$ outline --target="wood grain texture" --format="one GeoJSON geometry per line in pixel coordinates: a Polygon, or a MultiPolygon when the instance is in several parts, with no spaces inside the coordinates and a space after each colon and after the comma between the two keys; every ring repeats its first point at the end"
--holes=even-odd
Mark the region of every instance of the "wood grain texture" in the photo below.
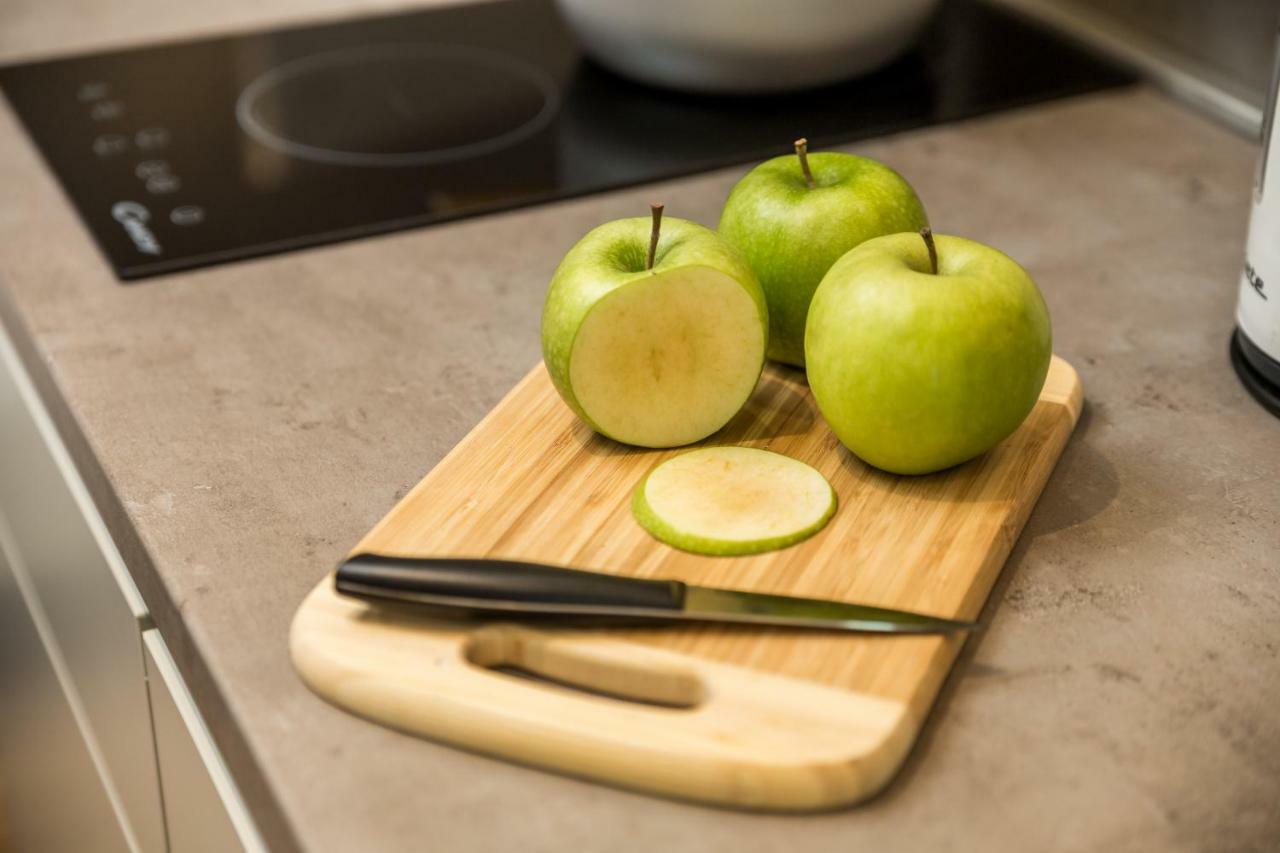
{"type": "MultiPolygon", "coordinates": [[[[388,725],[509,758],[660,793],[755,808],[812,809],[850,803],[876,792],[900,765],[962,642],[962,637],[882,637],[706,626],[654,629],[548,629],[432,620],[402,608],[376,611],[336,596],[327,577],[298,609],[291,636],[294,663],[313,690],[338,705],[388,725]],[[520,668],[581,689],[518,677],[488,668],[497,665],[520,668]]],[[[1078,419],[1083,394],[1074,369],[1055,356],[1039,403],[1016,433],[982,458],[934,476],[898,477],[870,468],[845,451],[826,427],[799,372],[771,365],[744,411],[709,441],[769,448],[812,464],[832,482],[841,505],[825,530],[784,551],[741,557],[709,557],[686,554],[651,539],[629,515],[630,492],[650,467],[678,452],[625,448],[593,434],[572,417],[539,365],[361,541],[356,549],[395,555],[500,556],[701,584],[860,602],[970,619],[976,615],[1078,419]]]]}

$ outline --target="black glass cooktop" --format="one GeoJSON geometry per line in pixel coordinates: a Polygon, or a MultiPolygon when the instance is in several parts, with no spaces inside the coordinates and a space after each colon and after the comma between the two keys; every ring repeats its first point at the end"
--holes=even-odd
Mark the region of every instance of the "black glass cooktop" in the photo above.
{"type": "Polygon", "coordinates": [[[947,2],[918,48],[890,66],[847,84],[764,98],[698,96],[647,87],[615,76],[583,58],[549,0],[503,1],[54,60],[0,68],[0,84],[120,279],[127,280],[641,183],[781,153],[801,134],[819,147],[1130,82],[1127,74],[1026,22],[970,0],[947,2]]]}

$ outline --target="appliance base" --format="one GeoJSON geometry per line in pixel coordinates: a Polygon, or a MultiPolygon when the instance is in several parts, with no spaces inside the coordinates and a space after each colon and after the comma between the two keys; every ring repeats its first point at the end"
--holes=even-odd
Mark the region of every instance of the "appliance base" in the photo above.
{"type": "MultiPolygon", "coordinates": [[[[1232,336],[1230,346],[1230,358],[1235,371],[1246,388],[1255,399],[1272,414],[1280,418],[1280,385],[1270,380],[1255,364],[1255,360],[1268,357],[1243,335],[1237,327],[1232,336]]],[[[1280,363],[1271,362],[1271,368],[1280,374],[1280,363]]]]}

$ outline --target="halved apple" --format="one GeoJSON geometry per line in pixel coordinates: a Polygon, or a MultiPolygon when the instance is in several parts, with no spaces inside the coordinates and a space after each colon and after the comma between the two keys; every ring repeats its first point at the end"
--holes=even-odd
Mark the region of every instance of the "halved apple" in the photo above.
{"type": "Polygon", "coordinates": [[[613,221],[591,231],[565,256],[550,284],[542,319],[543,354],[552,382],[568,405],[593,429],[619,442],[646,447],[672,447],[699,441],[723,427],[750,397],[763,367],[768,331],[768,315],[763,293],[751,270],[734,249],[708,229],[687,220],[668,218],[659,231],[660,212],[652,221],[640,218],[613,221]]]}

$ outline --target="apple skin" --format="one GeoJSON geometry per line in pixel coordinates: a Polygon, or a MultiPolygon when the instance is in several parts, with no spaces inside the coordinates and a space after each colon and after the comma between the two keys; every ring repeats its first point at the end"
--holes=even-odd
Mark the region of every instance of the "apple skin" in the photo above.
{"type": "MultiPolygon", "coordinates": [[[[541,337],[544,360],[553,385],[569,407],[595,431],[615,439],[590,418],[578,401],[570,382],[570,360],[576,335],[588,313],[606,295],[639,279],[683,268],[707,267],[722,272],[738,283],[749,295],[759,310],[760,334],[767,343],[768,309],[764,294],[751,268],[737,251],[712,230],[689,220],[668,216],[663,219],[653,269],[645,269],[652,224],[649,217],[627,218],[604,223],[586,234],[562,259],[549,285],[541,321],[541,337]]],[[[756,376],[763,370],[763,360],[756,376]]]]}
{"type": "Polygon", "coordinates": [[[909,183],[889,167],[868,158],[836,152],[820,152],[807,155],[816,186],[808,187],[797,155],[778,156],[755,167],[735,185],[724,206],[717,230],[744,254],[764,289],[770,314],[769,358],[803,368],[805,362],[804,338],[806,317],[812,296],[826,272],[846,252],[870,238],[906,231],[917,232],[928,224],[924,207],[909,183]]]}
{"type": "Polygon", "coordinates": [[[859,458],[878,468],[898,474],[924,474],[948,468],[982,454],[1013,433],[1035,405],[1047,374],[1052,352],[1051,326],[1047,308],[1035,283],[1018,264],[998,250],[955,236],[935,236],[939,273],[931,274],[926,244],[919,234],[897,234],[869,240],[842,257],[823,278],[810,307],[806,337],[808,380],[821,412],[840,441],[859,458]]]}

